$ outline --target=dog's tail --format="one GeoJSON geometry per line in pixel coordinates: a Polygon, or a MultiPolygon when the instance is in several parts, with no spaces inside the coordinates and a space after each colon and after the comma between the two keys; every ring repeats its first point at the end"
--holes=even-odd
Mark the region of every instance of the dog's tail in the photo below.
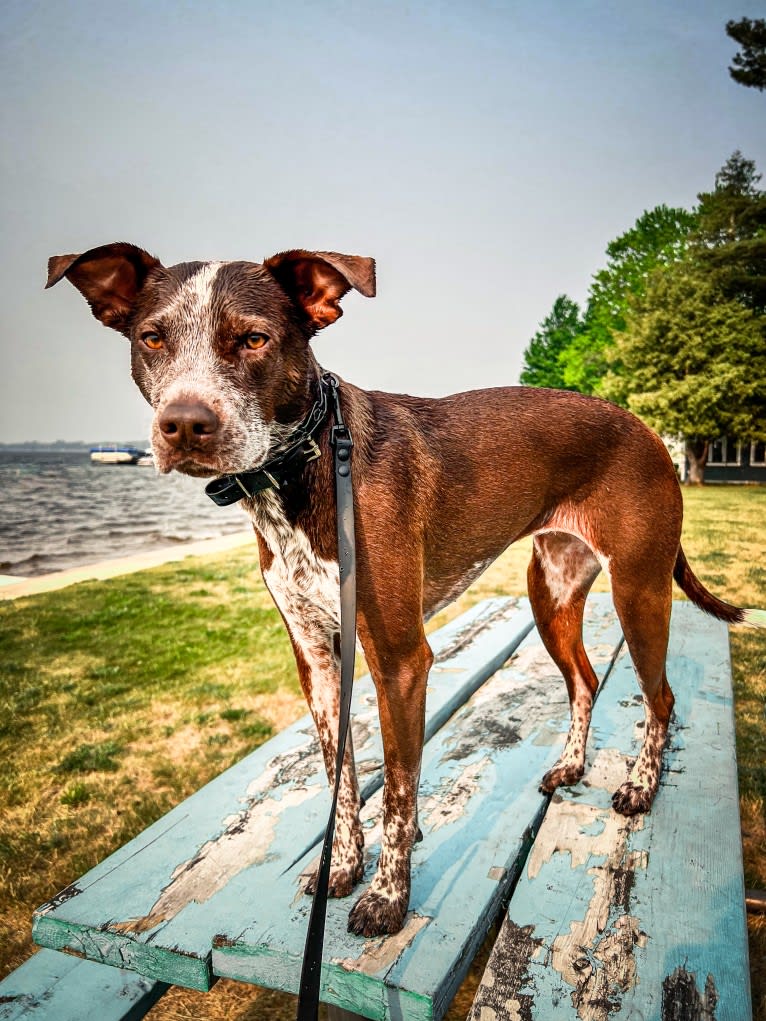
{"type": "Polygon", "coordinates": [[[746,624],[757,627],[766,627],[766,611],[755,609],[742,609],[719,599],[707,590],[693,572],[680,545],[673,572],[674,579],[690,600],[705,612],[728,623],[737,624],[746,624]]]}

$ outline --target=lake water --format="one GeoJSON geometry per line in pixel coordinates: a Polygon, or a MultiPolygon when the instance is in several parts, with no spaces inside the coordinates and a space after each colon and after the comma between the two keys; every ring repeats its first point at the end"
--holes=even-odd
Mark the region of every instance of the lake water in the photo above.
{"type": "Polygon", "coordinates": [[[219,508],[204,494],[204,481],[176,474],[158,475],[154,468],[129,465],[110,466],[91,464],[88,451],[0,451],[0,574],[32,576],[180,543],[216,537],[248,529],[250,521],[238,505],[219,508]]]}

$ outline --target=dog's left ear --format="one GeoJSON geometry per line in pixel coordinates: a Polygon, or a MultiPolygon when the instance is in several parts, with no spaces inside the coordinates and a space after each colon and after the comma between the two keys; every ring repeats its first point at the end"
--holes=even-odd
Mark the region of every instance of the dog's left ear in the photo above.
{"type": "Polygon", "coordinates": [[[370,258],[327,252],[310,252],[302,250],[293,250],[278,254],[266,260],[263,264],[273,275],[285,291],[302,309],[315,329],[320,329],[336,321],[343,314],[338,301],[352,288],[367,297],[373,297],[376,291],[375,276],[375,261],[370,258]]]}

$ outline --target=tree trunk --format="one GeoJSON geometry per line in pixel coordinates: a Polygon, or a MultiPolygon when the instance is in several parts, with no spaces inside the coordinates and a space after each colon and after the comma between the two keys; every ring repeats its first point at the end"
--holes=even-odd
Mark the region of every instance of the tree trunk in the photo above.
{"type": "Polygon", "coordinates": [[[687,480],[687,484],[692,485],[704,485],[704,470],[708,455],[709,445],[708,441],[695,438],[691,438],[686,440],[685,450],[689,463],[689,474],[687,480]]]}

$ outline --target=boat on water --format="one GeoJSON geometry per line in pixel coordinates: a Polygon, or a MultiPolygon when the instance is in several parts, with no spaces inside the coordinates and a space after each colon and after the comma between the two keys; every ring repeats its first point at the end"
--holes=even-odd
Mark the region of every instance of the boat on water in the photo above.
{"type": "Polygon", "coordinates": [[[153,465],[152,451],[138,448],[113,444],[114,445],[101,445],[90,449],[90,461],[98,464],[126,464],[146,466],[153,465]]]}

